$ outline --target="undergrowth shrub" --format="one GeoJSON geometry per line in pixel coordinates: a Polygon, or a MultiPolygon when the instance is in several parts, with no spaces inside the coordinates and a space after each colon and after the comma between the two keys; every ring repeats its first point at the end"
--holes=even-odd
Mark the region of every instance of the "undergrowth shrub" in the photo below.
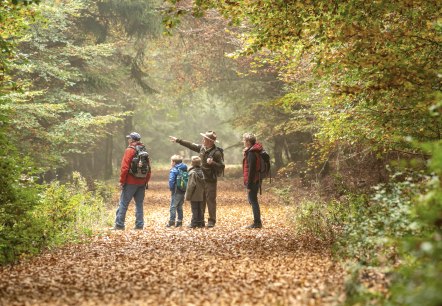
{"type": "Polygon", "coordinates": [[[345,220],[343,230],[336,244],[337,253],[345,258],[358,260],[347,266],[349,277],[346,283],[347,305],[441,305],[442,276],[442,190],[441,186],[442,164],[442,143],[436,144],[429,144],[431,156],[428,174],[413,172],[407,173],[395,173],[389,183],[377,186],[373,197],[363,205],[356,206],[351,202],[353,208],[345,220]],[[367,275],[383,274],[383,276],[370,279],[367,275]],[[380,279],[383,284],[375,289],[372,285],[378,283],[380,279]]]}
{"type": "MultiPolygon", "coordinates": [[[[61,184],[55,181],[47,185],[35,185],[31,179],[24,182],[17,180],[8,183],[7,187],[0,192],[0,264],[10,263],[24,257],[35,255],[43,249],[69,242],[78,241],[111,224],[113,219],[112,213],[106,205],[113,192],[106,184],[99,182],[95,183],[94,190],[89,190],[86,181],[78,173],[74,173],[72,183],[61,184]]],[[[0,177],[0,182],[6,177],[0,177]]]]}
{"type": "MultiPolygon", "coordinates": [[[[224,172],[224,177],[227,178],[241,178],[243,174],[242,166],[240,165],[226,165],[224,172]]],[[[223,178],[222,176],[221,179],[223,178]]]]}
{"type": "Polygon", "coordinates": [[[278,196],[278,201],[283,204],[286,205],[291,205],[294,203],[294,199],[292,195],[293,191],[291,187],[292,186],[281,185],[278,187],[274,187],[270,188],[270,191],[277,196],[278,196]]]}
{"type": "Polygon", "coordinates": [[[340,217],[342,225],[342,230],[335,244],[337,254],[342,256],[356,259],[359,263],[371,265],[395,259],[397,246],[395,242],[398,237],[403,237],[410,234],[414,234],[418,233],[420,229],[419,225],[415,222],[415,217],[412,212],[413,201],[422,185],[418,182],[423,178],[420,176],[407,176],[404,180],[404,173],[396,173],[391,179],[389,183],[377,185],[374,189],[375,193],[370,199],[362,195],[349,197],[346,204],[347,208],[340,217]]]}
{"type": "Polygon", "coordinates": [[[79,173],[73,173],[73,183],[60,184],[57,180],[53,182],[43,191],[42,196],[41,203],[38,208],[34,211],[34,215],[44,230],[44,236],[49,246],[56,245],[80,239],[86,235],[91,235],[96,230],[111,224],[112,221],[110,213],[106,206],[106,198],[110,193],[103,184],[99,183],[96,187],[94,191],[90,191],[85,180],[79,173]]]}
{"type": "Polygon", "coordinates": [[[340,226],[339,221],[340,212],[343,208],[339,202],[335,202],[327,203],[319,200],[315,201],[305,200],[294,207],[291,219],[293,223],[296,234],[302,236],[311,238],[326,243],[331,243],[334,241],[340,226]]]}
{"type": "MultiPolygon", "coordinates": [[[[39,229],[34,227],[32,217],[30,213],[39,202],[38,195],[38,190],[32,180],[32,168],[29,160],[20,154],[12,144],[8,132],[8,113],[3,108],[0,112],[0,264],[4,264],[15,260],[18,256],[24,252],[36,252],[40,249],[39,229]]],[[[3,101],[0,98],[0,107],[3,101]]]]}
{"type": "Polygon", "coordinates": [[[386,304],[401,305],[442,305],[442,197],[442,141],[429,143],[422,146],[432,157],[429,162],[429,169],[430,177],[427,181],[425,192],[421,193],[413,208],[413,213],[416,217],[415,221],[423,230],[417,235],[409,235],[399,241],[401,247],[400,252],[401,264],[396,270],[393,275],[390,295],[386,304]]]}
{"type": "MultiPolygon", "coordinates": [[[[442,196],[428,191],[427,182],[431,181],[430,176],[412,171],[394,174],[388,183],[376,186],[372,195],[357,194],[348,194],[342,197],[340,201],[332,201],[326,202],[319,199],[309,199],[292,206],[290,218],[293,222],[296,234],[319,240],[324,243],[332,243],[335,254],[342,258],[346,267],[348,277],[345,284],[347,299],[346,304],[351,305],[357,304],[366,305],[388,304],[393,300],[395,304],[404,304],[409,305],[423,303],[430,298],[434,300],[441,288],[441,281],[436,277],[441,270],[440,261],[442,246],[440,231],[427,236],[428,226],[421,220],[424,216],[431,219],[434,224],[439,220],[439,231],[442,224],[442,213],[436,210],[435,198],[441,203],[442,196]],[[424,209],[417,204],[420,193],[425,195],[420,198],[433,203],[424,209]],[[389,284],[394,279],[397,283],[393,288],[391,299],[387,293],[389,284]],[[424,290],[418,284],[429,283],[433,284],[424,290]],[[414,287],[417,293],[412,295],[408,288],[414,287]],[[405,266],[396,272],[398,265],[405,266]],[[438,265],[435,259],[439,259],[438,265]]],[[[440,186],[440,182],[433,183],[434,186],[440,186]]],[[[285,188],[279,192],[284,195],[285,188]]]]}
{"type": "MultiPolygon", "coordinates": [[[[0,169],[0,183],[2,187],[0,194],[0,265],[11,262],[17,259],[21,254],[28,253],[34,254],[38,252],[42,246],[41,235],[41,229],[35,223],[32,214],[33,209],[38,205],[38,189],[31,184],[22,184],[18,181],[8,176],[2,177],[0,169]],[[9,177],[13,181],[8,181],[9,177]]],[[[2,170],[5,168],[3,163],[2,170]]]]}
{"type": "Polygon", "coordinates": [[[271,189],[272,193],[278,196],[279,202],[287,206],[287,213],[288,221],[292,223],[296,235],[326,243],[332,243],[335,239],[338,232],[342,224],[340,224],[342,212],[345,208],[340,202],[336,201],[326,202],[319,197],[308,198],[297,202],[293,194],[293,190],[291,185],[282,184],[277,187],[272,187],[271,189]]]}
{"type": "Polygon", "coordinates": [[[397,173],[391,176],[390,182],[374,187],[374,194],[370,197],[349,197],[348,202],[348,209],[341,217],[342,228],[334,247],[336,254],[343,258],[349,275],[345,283],[347,298],[346,304],[351,305],[357,304],[374,305],[384,303],[387,294],[380,291],[388,287],[388,281],[384,275],[391,275],[399,261],[398,255],[400,244],[400,240],[409,235],[419,235],[422,231],[422,227],[416,221],[416,215],[412,212],[416,196],[422,188],[422,181],[426,177],[415,173],[397,173]],[[374,284],[378,285],[378,289],[373,288],[374,284]]]}

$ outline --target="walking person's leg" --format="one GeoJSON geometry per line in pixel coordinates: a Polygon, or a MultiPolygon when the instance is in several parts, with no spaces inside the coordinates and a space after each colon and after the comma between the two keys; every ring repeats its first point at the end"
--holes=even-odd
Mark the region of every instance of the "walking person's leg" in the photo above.
{"type": "Polygon", "coordinates": [[[217,187],[217,183],[215,182],[209,182],[211,183],[206,183],[207,191],[207,204],[209,215],[208,223],[208,227],[212,227],[215,226],[216,222],[216,207],[217,187]]]}
{"type": "Polygon", "coordinates": [[[193,201],[190,202],[191,206],[192,216],[190,226],[192,228],[197,227],[199,223],[199,218],[201,214],[199,202],[193,201]]]}
{"type": "Polygon", "coordinates": [[[145,189],[145,185],[137,185],[138,187],[134,195],[135,205],[135,228],[138,229],[143,229],[144,225],[144,205],[145,189]]]}
{"type": "Polygon", "coordinates": [[[206,214],[207,200],[208,196],[207,194],[208,192],[207,181],[204,186],[203,200],[201,206],[203,220],[204,222],[205,212],[206,214]]]}
{"type": "Polygon", "coordinates": [[[248,200],[252,207],[253,217],[254,215],[254,220],[253,227],[257,228],[258,227],[262,227],[262,224],[260,210],[258,199],[259,183],[255,183],[257,184],[252,184],[250,191],[248,193],[248,200]]]}
{"type": "Polygon", "coordinates": [[[177,220],[176,225],[177,227],[182,226],[183,216],[183,212],[184,196],[185,194],[183,193],[177,192],[176,196],[176,200],[177,204],[176,203],[177,213],[177,220]]]}
{"type": "Polygon", "coordinates": [[[176,205],[177,205],[176,197],[176,193],[174,192],[171,193],[170,211],[170,218],[167,226],[169,227],[175,225],[176,213],[177,209],[176,205]]]}
{"type": "Polygon", "coordinates": [[[115,229],[124,229],[125,227],[125,219],[128,206],[136,190],[136,187],[134,188],[135,185],[131,185],[127,184],[123,186],[120,196],[119,206],[116,212],[115,227],[115,229]]]}
{"type": "Polygon", "coordinates": [[[201,200],[200,202],[196,202],[196,208],[197,218],[196,216],[197,222],[197,226],[199,227],[203,227],[205,226],[204,217],[203,203],[201,200]]]}

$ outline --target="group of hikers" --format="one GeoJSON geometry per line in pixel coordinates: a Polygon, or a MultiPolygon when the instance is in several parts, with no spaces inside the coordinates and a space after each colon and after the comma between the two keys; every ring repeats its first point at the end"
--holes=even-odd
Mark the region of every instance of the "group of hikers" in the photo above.
{"type": "MultiPolygon", "coordinates": [[[[189,168],[183,162],[183,157],[179,155],[172,155],[171,160],[171,168],[169,174],[169,188],[171,192],[170,211],[170,217],[166,227],[181,227],[183,223],[183,207],[184,201],[190,201],[192,214],[191,222],[187,227],[194,228],[201,228],[206,226],[204,217],[207,206],[208,214],[207,227],[211,228],[215,226],[217,219],[216,211],[217,183],[219,174],[223,172],[225,167],[222,149],[216,146],[217,138],[215,131],[208,131],[200,134],[202,138],[202,144],[196,144],[173,136],[169,136],[171,142],[177,143],[199,154],[191,157],[191,164],[189,168]],[[184,179],[185,184],[181,184],[184,179]]],[[[117,209],[114,230],[124,230],[126,213],[130,202],[133,198],[135,202],[135,229],[144,229],[144,222],[143,203],[145,194],[151,175],[150,161],[146,150],[139,133],[133,132],[126,136],[128,143],[121,164],[119,184],[121,191],[119,205],[117,209]]],[[[254,222],[245,228],[261,228],[262,224],[258,197],[258,193],[262,179],[259,171],[260,165],[259,154],[263,151],[263,147],[257,140],[253,133],[244,133],[242,139],[244,147],[243,152],[243,173],[244,185],[247,191],[248,201],[252,207],[254,222]]]]}

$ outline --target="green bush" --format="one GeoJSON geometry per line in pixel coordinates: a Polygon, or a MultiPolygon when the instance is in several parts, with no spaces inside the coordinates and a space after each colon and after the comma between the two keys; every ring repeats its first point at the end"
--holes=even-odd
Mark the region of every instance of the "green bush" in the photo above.
{"type": "Polygon", "coordinates": [[[348,266],[349,278],[346,284],[347,299],[346,304],[381,305],[441,305],[442,276],[442,189],[441,185],[442,169],[442,142],[436,142],[424,146],[431,155],[428,174],[424,175],[413,172],[410,176],[402,173],[395,174],[389,184],[378,186],[372,199],[363,205],[355,205],[351,202],[351,209],[343,220],[343,230],[336,244],[337,250],[344,258],[357,259],[356,263],[348,266]],[[361,276],[368,271],[377,271],[388,278],[383,282],[384,290],[374,290],[364,286],[361,276]]]}
{"type": "Polygon", "coordinates": [[[397,173],[392,178],[389,183],[376,186],[374,195],[370,198],[362,195],[349,197],[346,210],[341,210],[340,221],[342,225],[342,230],[336,242],[335,247],[336,252],[343,257],[353,258],[363,265],[374,265],[395,259],[397,246],[396,239],[410,234],[414,234],[418,233],[420,229],[419,225],[415,222],[415,217],[412,212],[413,202],[421,187],[419,181],[422,177],[413,177],[409,176],[404,180],[404,173],[397,173]]]}
{"type": "Polygon", "coordinates": [[[318,240],[324,243],[332,243],[335,239],[336,235],[339,231],[340,226],[339,221],[340,212],[342,209],[342,205],[338,202],[327,203],[319,201],[303,201],[294,208],[291,219],[294,225],[294,228],[297,235],[304,236],[318,240]]]}
{"type": "Polygon", "coordinates": [[[79,173],[73,173],[73,183],[68,183],[63,185],[56,181],[50,184],[42,194],[41,204],[34,212],[34,217],[44,229],[44,236],[49,246],[62,244],[69,241],[75,241],[87,235],[91,235],[93,232],[111,224],[111,216],[109,211],[106,207],[106,203],[103,195],[110,194],[101,182],[94,191],[89,190],[85,179],[81,177],[79,173]]]}
{"type": "Polygon", "coordinates": [[[278,187],[274,187],[270,188],[270,191],[277,196],[278,196],[278,200],[279,202],[284,204],[285,205],[291,205],[294,203],[294,199],[292,195],[293,193],[292,187],[285,184],[287,183],[281,182],[278,187]]]}
{"type": "Polygon", "coordinates": [[[32,186],[21,186],[16,183],[4,182],[0,179],[1,186],[8,186],[8,190],[2,190],[0,198],[1,203],[0,210],[0,264],[3,264],[14,261],[22,254],[35,254],[42,248],[41,229],[35,223],[32,215],[32,211],[38,204],[37,189],[32,186]],[[16,184],[19,186],[14,186],[16,184]]]}
{"type": "MultiPolygon", "coordinates": [[[[0,193],[0,265],[16,261],[22,257],[36,254],[45,248],[59,245],[73,241],[77,241],[112,223],[112,214],[106,207],[105,196],[110,197],[112,191],[102,183],[97,183],[93,191],[89,190],[85,180],[77,173],[73,174],[74,179],[72,183],[68,183],[63,185],[56,181],[48,185],[38,186],[29,179],[20,181],[11,179],[22,169],[17,166],[13,167],[17,172],[10,171],[1,177],[1,171],[7,170],[6,158],[2,157],[2,166],[0,170],[0,182],[4,187],[0,193]]],[[[9,166],[14,165],[14,160],[9,160],[9,166]]]]}
{"type": "Polygon", "coordinates": [[[0,113],[0,220],[0,264],[2,264],[13,261],[21,254],[25,252],[36,253],[40,247],[39,238],[39,230],[33,226],[33,220],[30,214],[36,205],[38,205],[38,190],[33,182],[31,173],[32,167],[26,158],[21,154],[19,154],[8,136],[7,112],[3,110],[0,113]]]}
{"type": "MultiPolygon", "coordinates": [[[[399,240],[408,235],[417,235],[423,230],[416,221],[416,217],[412,210],[416,196],[422,187],[422,175],[398,173],[393,175],[389,183],[376,186],[374,194],[370,197],[361,195],[349,197],[347,202],[339,217],[342,227],[334,246],[335,253],[346,261],[346,269],[349,275],[345,283],[345,288],[347,296],[346,304],[351,305],[357,304],[370,305],[377,305],[386,301],[385,293],[369,287],[375,283],[379,284],[380,280],[372,279],[369,275],[391,274],[398,262],[399,240]]],[[[384,276],[380,287],[387,287],[387,282],[384,276]]]]}
{"type": "Polygon", "coordinates": [[[442,141],[429,144],[424,145],[424,149],[432,156],[429,165],[430,178],[427,182],[427,190],[423,192],[413,208],[413,212],[416,216],[416,223],[424,230],[418,235],[410,235],[400,240],[401,244],[400,252],[401,264],[394,274],[391,290],[391,296],[388,301],[388,304],[401,305],[442,305],[442,230],[442,188],[441,184],[442,172],[442,141]]]}

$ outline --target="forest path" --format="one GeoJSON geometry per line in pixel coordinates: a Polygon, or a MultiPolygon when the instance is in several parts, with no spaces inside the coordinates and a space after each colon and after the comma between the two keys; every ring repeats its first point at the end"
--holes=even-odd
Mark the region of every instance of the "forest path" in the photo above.
{"type": "MultiPolygon", "coordinates": [[[[287,221],[288,207],[277,204],[277,199],[265,192],[260,198],[264,229],[244,229],[252,220],[252,213],[239,179],[231,180],[219,181],[218,195],[217,226],[210,229],[167,228],[169,196],[165,181],[151,181],[145,200],[145,214],[146,226],[143,231],[131,230],[134,223],[133,203],[130,204],[125,231],[106,231],[88,243],[68,246],[41,255],[29,261],[14,266],[0,267],[0,305],[335,305],[338,299],[342,299],[343,273],[338,264],[334,263],[328,250],[320,246],[314,246],[295,237],[287,221]]],[[[184,214],[186,226],[190,218],[190,205],[186,201],[184,214]]]]}

